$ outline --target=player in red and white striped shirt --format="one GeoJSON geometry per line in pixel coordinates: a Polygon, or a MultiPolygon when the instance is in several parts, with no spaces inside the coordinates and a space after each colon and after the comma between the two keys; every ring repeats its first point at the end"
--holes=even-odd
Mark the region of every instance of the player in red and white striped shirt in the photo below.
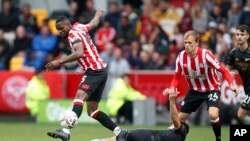
{"type": "MultiPolygon", "coordinates": [[[[232,83],[232,79],[229,72],[225,67],[220,64],[213,54],[209,51],[198,47],[199,41],[199,34],[194,31],[187,31],[184,36],[184,42],[185,50],[179,53],[176,62],[176,69],[174,77],[171,84],[171,89],[177,88],[182,72],[183,72],[189,85],[190,90],[188,92],[181,105],[181,111],[178,115],[181,121],[185,122],[187,120],[191,113],[196,111],[203,102],[206,102],[209,108],[208,109],[209,114],[213,127],[214,132],[216,137],[216,141],[220,141],[221,135],[221,126],[219,118],[219,113],[220,91],[220,81],[217,74],[217,71],[221,72],[222,74],[228,82],[231,89],[235,91],[234,85],[232,83]]],[[[171,93],[168,88],[162,92],[165,94],[171,93]]]]}
{"type": "MultiPolygon", "coordinates": [[[[95,14],[95,17],[91,21],[91,22],[85,25],[78,23],[71,24],[68,18],[64,16],[59,17],[56,21],[56,27],[58,31],[61,36],[67,37],[69,43],[72,51],[71,55],[50,62],[45,66],[47,70],[52,70],[60,65],[68,62],[77,61],[81,67],[84,73],[82,80],[79,85],[75,98],[73,102],[73,110],[77,115],[79,119],[82,113],[83,105],[84,101],[87,101],[87,107],[88,115],[94,119],[98,120],[101,124],[110,130],[114,132],[118,139],[120,138],[124,138],[125,131],[118,126],[103,112],[98,109],[98,103],[100,102],[105,84],[107,79],[107,75],[106,64],[100,57],[94,44],[88,32],[93,28],[97,27],[99,23],[101,18],[104,14],[104,10],[98,9],[95,14]]],[[[62,139],[64,141],[70,141],[70,129],[65,128],[56,131],[48,132],[49,136],[62,139]]]]}

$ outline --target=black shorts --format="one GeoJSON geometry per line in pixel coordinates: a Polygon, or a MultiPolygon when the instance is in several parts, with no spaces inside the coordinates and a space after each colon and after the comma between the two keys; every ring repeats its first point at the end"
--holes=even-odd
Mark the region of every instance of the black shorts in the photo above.
{"type": "Polygon", "coordinates": [[[103,91],[105,86],[105,84],[107,80],[107,76],[108,76],[106,68],[98,70],[87,69],[87,70],[84,75],[82,79],[82,80],[79,85],[79,89],[84,91],[88,94],[88,98],[87,101],[92,101],[99,102],[101,100],[103,91]]]}
{"type": "Polygon", "coordinates": [[[250,110],[250,92],[249,92],[245,94],[247,95],[246,96],[241,104],[241,108],[245,109],[246,110],[250,110]]]}
{"type": "Polygon", "coordinates": [[[204,101],[205,101],[208,107],[218,107],[219,109],[220,103],[220,91],[216,90],[209,91],[205,92],[201,92],[193,90],[189,90],[186,96],[182,102],[181,105],[181,112],[186,113],[191,113],[196,111],[204,101]]]}
{"type": "Polygon", "coordinates": [[[126,137],[126,141],[184,141],[186,134],[187,133],[183,133],[184,130],[180,130],[178,133],[177,130],[157,130],[141,129],[138,129],[130,131],[126,137]]]}
{"type": "Polygon", "coordinates": [[[150,130],[144,129],[136,129],[138,130],[133,130],[129,132],[126,138],[126,141],[154,141],[154,137],[152,136],[152,132],[150,130]]]}

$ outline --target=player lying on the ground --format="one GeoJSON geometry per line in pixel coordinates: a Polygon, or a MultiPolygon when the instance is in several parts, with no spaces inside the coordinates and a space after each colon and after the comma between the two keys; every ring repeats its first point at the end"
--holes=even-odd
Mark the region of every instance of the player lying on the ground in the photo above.
{"type": "MultiPolygon", "coordinates": [[[[164,95],[169,95],[170,105],[170,112],[172,123],[174,126],[174,128],[173,129],[163,130],[159,130],[141,129],[137,129],[129,131],[127,133],[125,137],[122,141],[167,141],[184,141],[189,130],[189,128],[188,124],[180,122],[180,121],[178,118],[178,112],[176,106],[176,97],[178,94],[177,89],[166,89],[168,90],[164,91],[164,95]]],[[[102,139],[95,139],[91,141],[120,141],[122,140],[117,140],[116,137],[110,137],[112,138],[102,139]]]]}

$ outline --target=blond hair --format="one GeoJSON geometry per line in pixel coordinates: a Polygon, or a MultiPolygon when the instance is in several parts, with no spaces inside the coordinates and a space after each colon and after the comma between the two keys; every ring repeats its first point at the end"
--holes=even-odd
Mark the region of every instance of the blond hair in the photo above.
{"type": "Polygon", "coordinates": [[[195,38],[195,42],[199,42],[200,37],[199,33],[195,32],[197,31],[189,30],[191,31],[187,31],[184,35],[184,39],[186,39],[190,36],[193,36],[195,38]]]}

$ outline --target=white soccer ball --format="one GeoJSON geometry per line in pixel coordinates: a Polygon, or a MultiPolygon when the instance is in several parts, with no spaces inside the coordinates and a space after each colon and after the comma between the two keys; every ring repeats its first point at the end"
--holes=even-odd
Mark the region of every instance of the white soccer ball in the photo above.
{"type": "Polygon", "coordinates": [[[78,118],[76,113],[72,111],[64,111],[60,116],[59,118],[60,124],[62,127],[69,128],[69,129],[73,128],[77,125],[78,121],[78,118]]]}

